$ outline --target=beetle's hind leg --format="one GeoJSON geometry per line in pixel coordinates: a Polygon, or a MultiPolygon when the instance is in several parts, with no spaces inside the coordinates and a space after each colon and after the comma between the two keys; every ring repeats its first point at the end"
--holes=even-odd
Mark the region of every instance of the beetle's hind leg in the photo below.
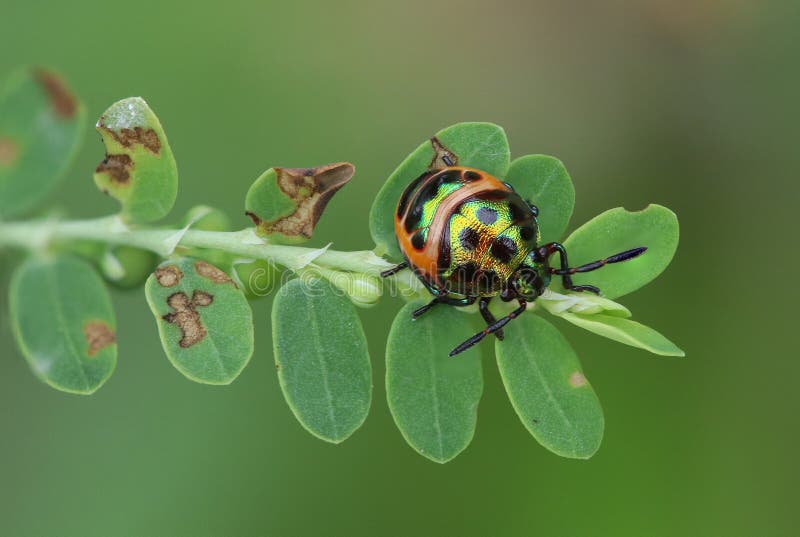
{"type": "Polygon", "coordinates": [[[454,348],[449,354],[452,357],[470,348],[482,340],[488,335],[496,332],[501,329],[512,320],[525,311],[527,303],[523,300],[519,299],[519,307],[511,312],[506,316],[496,321],[482,331],[477,333],[454,348]]]}
{"type": "Polygon", "coordinates": [[[391,276],[395,274],[408,267],[408,262],[403,262],[385,271],[380,272],[380,277],[385,278],[391,276]]]}
{"type": "MultiPolygon", "coordinates": [[[[488,327],[497,322],[496,318],[494,316],[488,308],[488,306],[491,300],[491,297],[481,297],[479,304],[479,310],[482,316],[486,322],[488,327]]],[[[504,340],[504,334],[501,328],[494,333],[498,340],[504,340]]]]}

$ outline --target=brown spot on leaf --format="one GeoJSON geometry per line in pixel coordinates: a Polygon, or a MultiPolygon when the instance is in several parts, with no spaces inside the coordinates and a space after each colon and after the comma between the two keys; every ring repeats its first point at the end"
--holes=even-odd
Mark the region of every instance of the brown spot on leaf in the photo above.
{"type": "Polygon", "coordinates": [[[434,151],[434,156],[429,166],[430,169],[438,169],[450,166],[458,165],[459,160],[457,155],[444,146],[438,138],[432,137],[430,141],[434,151]],[[448,159],[450,163],[446,162],[448,159]]]}
{"type": "Polygon", "coordinates": [[[194,264],[197,274],[214,282],[222,284],[229,283],[236,286],[232,279],[222,270],[204,261],[198,261],[194,264]]]}
{"type": "Polygon", "coordinates": [[[95,171],[97,173],[107,173],[113,182],[123,185],[129,183],[130,173],[133,167],[133,161],[128,155],[122,154],[117,155],[107,155],[105,159],[98,165],[95,171]]]}
{"type": "Polygon", "coordinates": [[[167,314],[162,317],[168,323],[177,325],[182,332],[182,336],[179,342],[179,346],[183,348],[188,348],[198,343],[204,339],[207,333],[200,316],[195,308],[209,306],[213,301],[213,296],[203,291],[195,290],[191,299],[183,292],[174,293],[168,297],[167,303],[175,312],[167,314]]]}
{"type": "Polygon", "coordinates": [[[314,228],[329,201],[335,193],[351,179],[355,170],[353,164],[342,162],[311,168],[275,168],[278,186],[296,205],[296,211],[289,215],[270,222],[264,221],[256,215],[249,215],[265,233],[280,233],[286,236],[310,238],[314,228]]]}
{"type": "Polygon", "coordinates": [[[155,270],[155,276],[158,283],[164,287],[172,287],[176,285],[181,281],[183,274],[177,266],[173,265],[169,265],[160,267],[155,270]]]}
{"type": "Polygon", "coordinates": [[[75,115],[78,105],[76,100],[61,78],[53,73],[42,69],[36,69],[34,72],[35,79],[39,82],[47,94],[56,115],[64,119],[70,119],[75,115]]]}
{"type": "Polygon", "coordinates": [[[568,380],[570,385],[574,388],[578,388],[586,385],[588,382],[585,376],[579,371],[574,371],[570,376],[568,380]]]}
{"type": "Polygon", "coordinates": [[[254,213],[246,210],[245,215],[247,216],[253,221],[254,225],[259,226],[261,223],[261,219],[254,213]]]}
{"type": "Polygon", "coordinates": [[[0,137],[0,166],[9,166],[15,162],[19,155],[19,147],[12,139],[4,137],[0,137]]]}
{"type": "Polygon", "coordinates": [[[105,321],[89,321],[82,329],[88,345],[87,355],[91,358],[104,348],[112,344],[116,341],[115,333],[105,321]]]}
{"type": "Polygon", "coordinates": [[[156,154],[160,153],[161,147],[161,141],[154,129],[145,129],[139,126],[132,128],[111,129],[104,124],[105,117],[100,117],[99,126],[107,132],[121,145],[126,148],[131,148],[133,145],[138,144],[143,146],[152,153],[156,154]]]}

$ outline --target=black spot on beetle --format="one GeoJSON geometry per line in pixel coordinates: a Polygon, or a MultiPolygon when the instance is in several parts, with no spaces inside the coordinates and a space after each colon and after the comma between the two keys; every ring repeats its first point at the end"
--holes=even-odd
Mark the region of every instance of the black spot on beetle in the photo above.
{"type": "Polygon", "coordinates": [[[466,182],[472,182],[478,180],[480,180],[482,176],[480,174],[476,172],[471,170],[468,170],[464,172],[463,177],[463,181],[466,182]]]}
{"type": "Polygon", "coordinates": [[[525,225],[520,228],[520,235],[523,241],[527,242],[533,239],[535,235],[535,232],[533,227],[529,225],[525,225]]]}
{"type": "Polygon", "coordinates": [[[473,229],[469,227],[465,227],[459,234],[459,241],[462,247],[466,250],[472,251],[476,249],[480,241],[480,237],[478,233],[473,229]]]}
{"type": "Polygon", "coordinates": [[[410,240],[413,247],[417,250],[422,250],[425,245],[425,238],[422,230],[418,230],[412,235],[410,240]]]}
{"type": "Polygon", "coordinates": [[[484,225],[489,226],[495,223],[498,217],[498,213],[495,209],[487,207],[480,207],[477,211],[476,215],[479,221],[484,225]]]}
{"type": "Polygon", "coordinates": [[[511,199],[509,205],[510,217],[513,223],[521,222],[526,219],[530,219],[533,215],[528,205],[524,204],[519,199],[515,200],[511,199]]]}
{"type": "Polygon", "coordinates": [[[499,237],[492,243],[490,251],[492,256],[499,261],[503,263],[509,263],[514,257],[518,251],[517,247],[513,240],[508,237],[499,237]]]}
{"type": "Polygon", "coordinates": [[[430,172],[426,171],[409,184],[404,191],[399,201],[397,208],[397,216],[400,217],[405,213],[409,200],[410,196],[414,193],[421,183],[431,175],[430,172]]]}

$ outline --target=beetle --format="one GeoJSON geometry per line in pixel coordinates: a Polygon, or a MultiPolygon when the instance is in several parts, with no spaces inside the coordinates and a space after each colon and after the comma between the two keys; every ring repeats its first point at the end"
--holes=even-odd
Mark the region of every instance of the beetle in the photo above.
{"type": "Polygon", "coordinates": [[[600,289],[591,285],[574,285],[571,275],[592,271],[607,265],[633,259],[646,251],[646,247],[635,248],[577,267],[570,267],[566,250],[562,244],[554,242],[541,245],[538,221],[539,209],[533,203],[526,201],[508,184],[481,170],[457,165],[457,157],[447,150],[434,138],[432,142],[438,154],[429,168],[406,187],[398,201],[394,216],[395,234],[405,261],[380,274],[386,278],[409,267],[433,296],[433,300],[411,313],[415,319],[439,304],[461,307],[472,305],[478,300],[479,310],[488,327],[455,347],[449,354],[454,356],[468,349],[492,333],[502,341],[504,326],[517,317],[547,288],[553,275],[561,276],[564,289],[600,294],[600,289]],[[487,307],[495,296],[506,302],[516,300],[519,307],[497,320],[487,307]],[[551,268],[550,259],[555,253],[559,253],[559,268],[551,268]]]}

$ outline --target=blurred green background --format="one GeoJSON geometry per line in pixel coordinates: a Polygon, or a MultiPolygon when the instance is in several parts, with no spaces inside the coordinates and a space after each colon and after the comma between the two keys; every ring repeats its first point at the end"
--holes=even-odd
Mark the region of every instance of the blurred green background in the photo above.
{"type": "MultiPolygon", "coordinates": [[[[348,159],[358,166],[356,177],[329,205],[314,242],[343,249],[370,249],[367,209],[385,177],[408,152],[433,132],[456,121],[490,120],[506,127],[513,154],[548,153],[564,160],[578,191],[572,228],[609,207],[641,208],[652,200],[678,213],[683,231],[677,256],[667,272],[648,287],[622,300],[639,320],[663,332],[687,351],[685,360],[656,357],[559,323],[576,349],[606,411],[604,446],[591,461],[563,460],[547,452],[524,430],[504,394],[494,363],[486,354],[486,383],[475,440],[464,454],[443,467],[414,454],[395,429],[385,401],[383,347],[398,300],[386,300],[363,317],[374,363],[374,404],[365,426],[339,447],[320,442],[301,429],[281,397],[271,354],[268,298],[254,303],[257,326],[256,356],[238,380],[226,388],[191,384],[167,363],[142,292],[115,293],[121,358],[114,377],[93,397],[67,396],[38,383],[10,340],[5,290],[0,305],[0,535],[81,536],[428,535],[664,536],[685,535],[791,535],[797,532],[798,355],[793,337],[798,292],[789,269],[799,264],[794,215],[799,197],[797,2],[722,1],[500,2],[198,2],[181,6],[160,2],[52,2],[4,0],[0,6],[0,74],[29,63],[55,67],[67,77],[95,119],[113,100],[142,95],[160,115],[179,163],[182,187],[175,215],[202,201],[216,204],[244,227],[243,197],[251,181],[268,166],[306,166],[348,159]]],[[[95,216],[113,211],[113,202],[95,191],[90,174],[104,150],[92,133],[54,202],[73,216],[95,216]]],[[[0,258],[3,289],[14,257],[0,258]]]]}

